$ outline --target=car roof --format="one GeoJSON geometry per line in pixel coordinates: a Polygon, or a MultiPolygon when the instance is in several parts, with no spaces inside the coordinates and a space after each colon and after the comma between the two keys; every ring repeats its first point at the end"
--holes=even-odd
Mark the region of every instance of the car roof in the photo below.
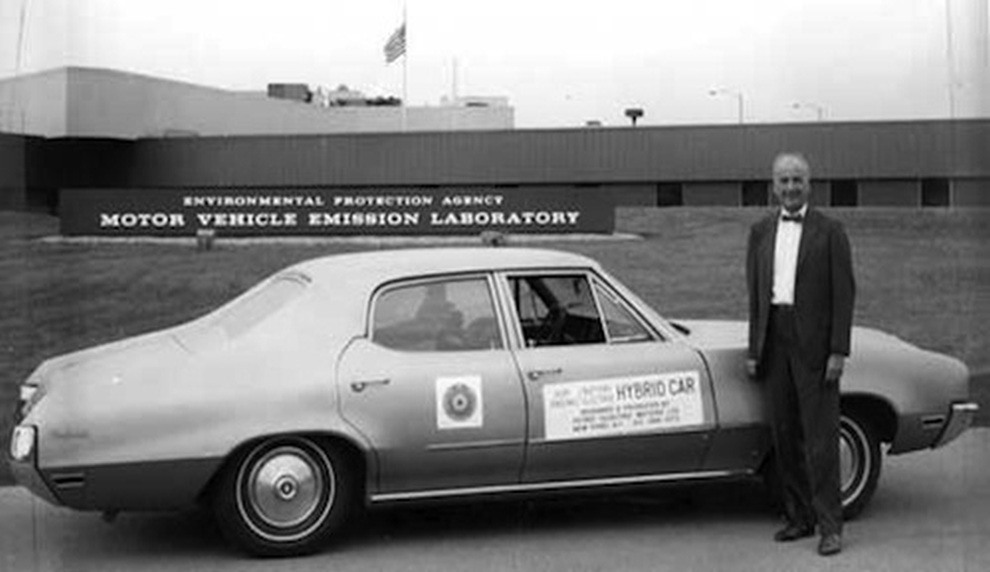
{"type": "Polygon", "coordinates": [[[379,284],[392,280],[417,276],[462,272],[558,267],[600,267],[595,261],[587,257],[573,253],[543,249],[494,247],[446,247],[385,250],[333,255],[306,261],[294,266],[290,270],[302,272],[317,282],[361,282],[379,284]]]}

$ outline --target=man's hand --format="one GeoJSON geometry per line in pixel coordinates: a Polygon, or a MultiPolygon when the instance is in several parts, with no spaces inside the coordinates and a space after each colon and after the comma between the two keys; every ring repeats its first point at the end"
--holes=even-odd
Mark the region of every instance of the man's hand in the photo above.
{"type": "Polygon", "coordinates": [[[758,366],[757,364],[757,360],[749,357],[746,361],[746,373],[751,379],[755,379],[757,376],[757,370],[758,366]]]}
{"type": "Polygon", "coordinates": [[[836,381],[841,377],[843,370],[845,357],[840,354],[831,354],[827,361],[825,376],[825,381],[836,381]]]}

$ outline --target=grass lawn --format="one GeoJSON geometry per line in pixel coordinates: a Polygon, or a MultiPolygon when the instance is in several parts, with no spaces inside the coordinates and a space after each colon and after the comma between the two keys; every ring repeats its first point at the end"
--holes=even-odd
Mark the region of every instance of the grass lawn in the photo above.
{"type": "MultiPolygon", "coordinates": [[[[93,244],[43,242],[35,239],[57,233],[57,220],[48,216],[0,212],[0,393],[0,444],[6,450],[17,387],[42,360],[62,353],[180,323],[203,314],[277,270],[298,261],[327,254],[374,248],[369,246],[264,244],[247,246],[223,245],[204,253],[183,245],[109,243],[93,244]]],[[[990,210],[858,209],[829,209],[830,214],[844,222],[852,243],[857,281],[856,324],[883,329],[920,346],[953,355],[965,361],[974,372],[990,372],[990,210]]],[[[562,241],[539,245],[593,256],[667,317],[746,319],[743,259],[748,226],[764,213],[761,209],[709,208],[621,208],[617,214],[617,230],[642,235],[643,241],[562,241]]],[[[990,421],[990,383],[973,383],[973,393],[984,406],[979,422],[990,421]]],[[[0,483],[9,478],[5,463],[0,463],[0,483]]]]}

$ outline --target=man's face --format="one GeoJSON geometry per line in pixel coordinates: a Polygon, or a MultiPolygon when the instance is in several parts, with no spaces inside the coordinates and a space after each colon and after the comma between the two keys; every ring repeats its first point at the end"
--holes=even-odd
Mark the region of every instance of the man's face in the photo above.
{"type": "Polygon", "coordinates": [[[795,157],[785,157],[775,165],[773,175],[773,192],[782,206],[789,212],[794,212],[802,208],[808,201],[811,193],[809,169],[801,160],[795,157]]]}

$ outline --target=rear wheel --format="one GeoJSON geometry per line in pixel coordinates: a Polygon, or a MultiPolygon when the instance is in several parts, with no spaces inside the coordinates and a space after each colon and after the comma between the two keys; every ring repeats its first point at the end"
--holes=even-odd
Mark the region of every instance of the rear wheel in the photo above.
{"type": "Polygon", "coordinates": [[[843,513],[846,519],[855,518],[869,502],[876,489],[881,469],[882,458],[879,440],[874,429],[862,414],[854,410],[842,412],[840,420],[839,450],[840,462],[840,485],[843,513]]]}
{"type": "MultiPolygon", "coordinates": [[[[850,520],[856,517],[866,506],[876,490],[881,469],[882,459],[879,440],[875,431],[863,414],[857,411],[849,410],[842,413],[840,419],[839,442],[840,476],[840,495],[844,518],[850,520]]],[[[764,463],[760,470],[770,503],[776,508],[782,507],[782,502],[779,496],[781,485],[775,465],[775,460],[771,454],[764,463]]]]}
{"type": "Polygon", "coordinates": [[[288,556],[311,552],[319,548],[337,532],[345,520],[353,500],[354,485],[344,454],[305,436],[269,438],[248,448],[234,459],[225,470],[214,498],[214,507],[221,530],[230,541],[251,554],[262,556],[288,556]]]}

